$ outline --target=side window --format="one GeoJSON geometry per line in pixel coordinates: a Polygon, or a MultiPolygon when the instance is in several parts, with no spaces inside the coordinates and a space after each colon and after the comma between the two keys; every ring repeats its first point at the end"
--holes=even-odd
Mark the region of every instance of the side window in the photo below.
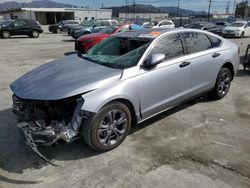
{"type": "Polygon", "coordinates": [[[188,32],[186,33],[182,33],[182,35],[186,43],[188,52],[190,53],[194,53],[202,51],[209,49],[213,47],[211,42],[207,36],[201,33],[188,32]]]}
{"type": "Polygon", "coordinates": [[[102,26],[110,26],[110,23],[107,21],[102,21],[102,26]]]}
{"type": "Polygon", "coordinates": [[[211,40],[213,47],[219,47],[221,45],[222,41],[219,39],[215,37],[208,35],[207,35],[210,40],[211,40]]]}
{"type": "Polygon", "coordinates": [[[250,22],[248,22],[247,25],[247,27],[250,27],[250,22]]]}
{"type": "Polygon", "coordinates": [[[22,20],[19,20],[14,22],[14,27],[22,27],[28,24],[24,23],[26,22],[22,20]]]}
{"type": "Polygon", "coordinates": [[[181,56],[184,54],[183,47],[182,43],[178,34],[174,34],[170,35],[160,39],[160,41],[158,41],[152,50],[150,54],[155,54],[159,53],[164,54],[166,55],[166,59],[169,59],[181,56]]]}
{"type": "Polygon", "coordinates": [[[94,25],[95,27],[99,27],[103,25],[102,24],[100,21],[97,21],[94,25]]]}
{"type": "Polygon", "coordinates": [[[113,25],[117,25],[117,22],[115,21],[111,21],[112,26],[113,25]]]}

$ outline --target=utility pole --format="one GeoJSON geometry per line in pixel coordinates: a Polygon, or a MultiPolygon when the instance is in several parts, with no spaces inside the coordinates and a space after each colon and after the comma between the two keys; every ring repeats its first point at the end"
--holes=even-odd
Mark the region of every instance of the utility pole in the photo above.
{"type": "Polygon", "coordinates": [[[128,18],[129,8],[129,1],[127,0],[125,0],[126,14],[126,18],[128,18]]]}
{"type": "Polygon", "coordinates": [[[227,1],[226,14],[229,14],[229,6],[230,4],[229,0],[227,1]]]}
{"type": "Polygon", "coordinates": [[[233,13],[235,16],[236,6],[236,0],[234,0],[233,9],[233,13]]]}
{"type": "Polygon", "coordinates": [[[209,0],[208,14],[208,23],[210,20],[210,12],[212,0],[209,0]]]}
{"type": "Polygon", "coordinates": [[[136,4],[135,0],[133,0],[133,18],[135,18],[135,10],[136,4]]]}

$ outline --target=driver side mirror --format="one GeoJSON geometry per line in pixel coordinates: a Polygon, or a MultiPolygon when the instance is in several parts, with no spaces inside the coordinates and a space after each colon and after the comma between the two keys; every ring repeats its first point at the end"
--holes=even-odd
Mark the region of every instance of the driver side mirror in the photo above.
{"type": "Polygon", "coordinates": [[[165,56],[166,58],[165,54],[153,54],[147,59],[149,60],[146,60],[142,66],[142,68],[148,68],[153,67],[165,60],[165,56]]]}

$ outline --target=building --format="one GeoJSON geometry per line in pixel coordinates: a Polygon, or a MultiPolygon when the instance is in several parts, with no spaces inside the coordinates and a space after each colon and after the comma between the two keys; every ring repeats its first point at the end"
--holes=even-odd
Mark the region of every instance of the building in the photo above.
{"type": "Polygon", "coordinates": [[[248,1],[243,1],[239,3],[236,5],[235,13],[235,17],[238,18],[245,18],[249,17],[250,13],[249,15],[250,11],[250,8],[248,4],[248,1]]]}
{"type": "Polygon", "coordinates": [[[168,13],[119,13],[119,18],[124,19],[140,19],[151,20],[155,20],[168,19],[169,15],[168,13]]]}
{"type": "Polygon", "coordinates": [[[213,14],[212,17],[214,19],[227,19],[235,16],[232,14],[213,14]]]}
{"type": "Polygon", "coordinates": [[[39,23],[44,25],[57,23],[61,21],[62,20],[73,19],[82,20],[103,19],[111,19],[112,15],[112,10],[110,9],[95,9],[75,8],[18,8],[20,9],[10,10],[0,13],[0,14],[3,18],[4,19],[36,19],[39,23]]]}

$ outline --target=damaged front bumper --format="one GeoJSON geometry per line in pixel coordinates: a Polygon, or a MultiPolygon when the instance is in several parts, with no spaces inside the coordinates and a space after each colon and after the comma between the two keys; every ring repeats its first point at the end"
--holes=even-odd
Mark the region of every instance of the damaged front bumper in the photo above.
{"type": "Polygon", "coordinates": [[[31,121],[25,121],[17,124],[17,127],[21,129],[23,132],[26,139],[26,144],[42,159],[48,163],[54,166],[58,166],[57,165],[49,160],[42,154],[40,152],[38,149],[39,146],[49,146],[55,143],[60,140],[62,140],[66,142],[71,142],[76,139],[79,138],[79,131],[83,118],[87,117],[85,113],[81,109],[83,105],[84,101],[83,100],[79,100],[78,102],[72,118],[70,122],[67,124],[63,123],[65,122],[52,121],[50,125],[44,125],[35,120],[31,121]]]}

